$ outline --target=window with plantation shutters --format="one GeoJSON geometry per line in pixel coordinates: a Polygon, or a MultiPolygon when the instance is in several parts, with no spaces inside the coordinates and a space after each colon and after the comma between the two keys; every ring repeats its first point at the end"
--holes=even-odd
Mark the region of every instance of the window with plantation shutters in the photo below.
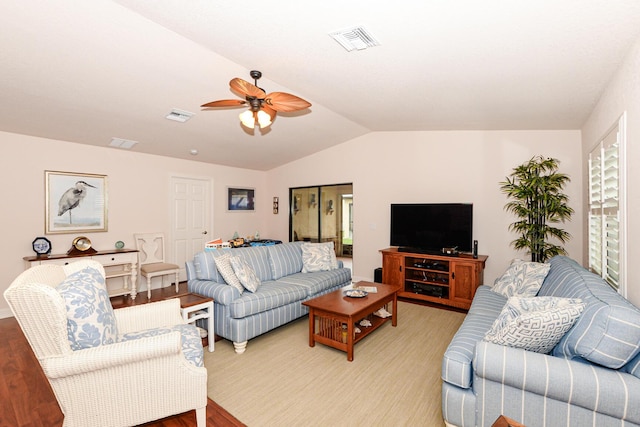
{"type": "Polygon", "coordinates": [[[589,265],[590,270],[604,278],[612,287],[626,297],[626,289],[624,269],[625,265],[625,249],[624,230],[625,220],[624,216],[625,172],[624,165],[625,131],[626,115],[623,115],[615,126],[589,154],[589,215],[588,219],[589,265]]]}

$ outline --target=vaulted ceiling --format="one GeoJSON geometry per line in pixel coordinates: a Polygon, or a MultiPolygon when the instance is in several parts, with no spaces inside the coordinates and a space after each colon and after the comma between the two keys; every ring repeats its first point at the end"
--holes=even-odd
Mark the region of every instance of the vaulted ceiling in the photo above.
{"type": "Polygon", "coordinates": [[[106,147],[113,137],[137,141],[134,151],[265,171],[370,132],[414,130],[580,129],[632,44],[640,38],[640,0],[432,0],[395,2],[371,0],[308,2],[293,0],[258,2],[222,0],[90,0],[24,0],[3,3],[0,18],[0,130],[106,147]],[[228,88],[233,76],[249,81],[252,68],[264,73],[259,85],[268,92],[281,91],[292,93],[313,103],[307,111],[280,114],[267,130],[248,131],[239,124],[238,115],[243,109],[201,110],[201,103],[237,97],[228,88]],[[379,42],[380,46],[348,52],[329,36],[331,32],[363,25],[379,42]],[[174,108],[196,113],[186,124],[164,118],[174,108]]]}

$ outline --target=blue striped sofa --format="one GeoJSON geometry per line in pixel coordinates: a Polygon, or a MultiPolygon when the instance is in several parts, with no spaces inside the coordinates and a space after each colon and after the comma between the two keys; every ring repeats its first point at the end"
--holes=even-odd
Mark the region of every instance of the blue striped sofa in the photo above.
{"type": "Polygon", "coordinates": [[[351,270],[343,267],[342,261],[338,261],[339,268],[329,271],[302,273],[302,242],[292,242],[268,246],[248,247],[202,252],[196,254],[193,260],[186,263],[188,286],[188,291],[214,298],[214,322],[215,334],[233,342],[236,352],[240,354],[245,351],[248,340],[303,316],[308,313],[308,309],[302,302],[351,284],[351,270]],[[256,273],[261,283],[255,293],[245,291],[241,294],[237,289],[226,284],[216,267],[214,258],[223,254],[226,250],[245,259],[256,273]]]}
{"type": "Polygon", "coordinates": [[[522,423],[528,427],[547,426],[605,427],[612,426],[640,426],[640,310],[619,295],[599,277],[591,273],[569,258],[558,255],[550,260],[550,269],[537,296],[550,296],[580,298],[587,304],[581,316],[550,354],[542,354],[481,341],[506,303],[506,298],[494,292],[487,286],[481,286],[463,323],[450,343],[442,361],[442,414],[448,426],[491,426],[501,414],[522,423]]]}

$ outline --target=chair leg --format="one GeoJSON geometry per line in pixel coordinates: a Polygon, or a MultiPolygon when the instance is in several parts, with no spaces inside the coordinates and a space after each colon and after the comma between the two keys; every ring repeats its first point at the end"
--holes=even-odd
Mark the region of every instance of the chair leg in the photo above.
{"type": "Polygon", "coordinates": [[[206,427],[206,407],[202,408],[200,408],[196,409],[196,423],[197,427],[206,427]]]}
{"type": "Polygon", "coordinates": [[[147,290],[148,300],[152,299],[151,298],[151,277],[147,277],[147,290]]]}
{"type": "Polygon", "coordinates": [[[179,291],[179,274],[178,271],[175,275],[175,281],[176,293],[180,292],[179,291]]]}

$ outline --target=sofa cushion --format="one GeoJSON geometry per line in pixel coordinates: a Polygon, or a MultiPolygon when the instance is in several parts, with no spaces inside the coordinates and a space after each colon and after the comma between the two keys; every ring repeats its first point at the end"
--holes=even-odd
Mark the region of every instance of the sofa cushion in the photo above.
{"type": "Polygon", "coordinates": [[[211,280],[218,283],[226,283],[219,272],[215,261],[215,257],[220,256],[232,250],[230,249],[225,249],[223,250],[216,250],[199,252],[195,254],[193,262],[195,273],[195,278],[203,280],[211,280]]]}
{"type": "Polygon", "coordinates": [[[477,288],[476,293],[469,311],[462,324],[449,344],[442,361],[442,379],[446,382],[464,388],[471,388],[473,377],[472,362],[475,352],[476,344],[483,339],[486,333],[492,326],[496,318],[500,313],[507,300],[505,297],[492,291],[491,287],[483,285],[477,288]]]}
{"type": "Polygon", "coordinates": [[[349,284],[351,277],[351,271],[347,268],[339,268],[334,270],[309,273],[301,273],[293,274],[281,278],[277,281],[293,284],[304,288],[308,297],[310,297],[341,284],[349,284]]]}
{"type": "Polygon", "coordinates": [[[241,293],[243,293],[245,289],[238,277],[235,273],[231,264],[230,259],[232,256],[230,252],[227,252],[223,254],[214,258],[215,263],[219,273],[221,274],[227,284],[238,290],[241,293]]]}
{"type": "Polygon", "coordinates": [[[636,377],[640,378],[640,353],[637,355],[630,361],[621,368],[621,370],[635,376],[636,377]]]}
{"type": "Polygon", "coordinates": [[[562,339],[552,352],[554,356],[576,359],[581,358],[612,369],[617,369],[628,363],[640,350],[640,310],[631,304],[614,290],[601,278],[585,269],[572,259],[562,256],[558,256],[550,259],[551,269],[538,295],[555,296],[582,299],[586,306],[582,314],[574,326],[562,339]]]}
{"type": "Polygon", "coordinates": [[[188,324],[182,324],[169,327],[155,328],[123,334],[119,338],[120,342],[141,339],[147,337],[162,335],[176,331],[180,332],[181,336],[182,351],[186,359],[195,366],[200,367],[204,366],[203,359],[203,350],[202,343],[199,331],[194,325],[188,324]]]}
{"type": "Polygon", "coordinates": [[[537,294],[550,268],[549,264],[533,262],[525,262],[521,260],[514,260],[502,276],[495,281],[493,288],[494,291],[503,295],[508,298],[513,296],[526,297],[532,297],[537,294]]]}
{"type": "Polygon", "coordinates": [[[67,313],[67,329],[69,342],[72,349],[77,350],[99,346],[116,342],[118,334],[116,321],[103,276],[99,270],[91,267],[87,267],[70,275],[55,288],[64,300],[67,313]]]}
{"type": "Polygon", "coordinates": [[[333,242],[327,242],[325,243],[304,243],[301,245],[303,266],[301,271],[304,273],[332,270],[338,268],[333,242]]]}
{"type": "Polygon", "coordinates": [[[264,281],[273,280],[271,265],[268,254],[268,246],[261,246],[259,247],[250,247],[236,248],[231,250],[233,256],[238,256],[244,259],[251,267],[260,281],[264,281]]]}
{"type": "Polygon", "coordinates": [[[194,265],[196,272],[196,278],[204,280],[212,280],[219,283],[226,283],[223,277],[218,270],[214,259],[229,252],[232,256],[241,256],[252,267],[260,281],[272,280],[271,265],[268,258],[267,247],[248,247],[229,249],[219,249],[208,251],[199,252],[194,257],[194,265]]]}
{"type": "Polygon", "coordinates": [[[550,352],[576,321],[584,308],[584,304],[578,299],[547,297],[511,297],[485,336],[483,340],[497,344],[546,354],[550,352]]]}
{"type": "Polygon", "coordinates": [[[250,292],[256,292],[261,283],[252,267],[249,264],[244,258],[237,256],[231,256],[229,260],[235,274],[240,282],[244,288],[250,292]]]}
{"type": "Polygon", "coordinates": [[[245,292],[241,297],[236,299],[228,305],[230,317],[239,319],[263,312],[295,302],[304,300],[307,295],[305,288],[289,283],[278,281],[268,281],[262,283],[255,293],[245,292]]]}
{"type": "Polygon", "coordinates": [[[301,242],[292,242],[275,245],[268,247],[268,252],[272,273],[273,280],[277,280],[285,276],[300,272],[303,266],[302,259],[302,255],[301,242]]]}

